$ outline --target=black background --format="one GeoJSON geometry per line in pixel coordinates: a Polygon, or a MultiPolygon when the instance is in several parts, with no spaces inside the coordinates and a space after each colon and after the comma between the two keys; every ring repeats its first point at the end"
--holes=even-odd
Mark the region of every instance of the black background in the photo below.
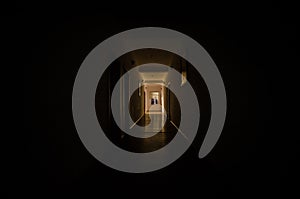
{"type": "Polygon", "coordinates": [[[11,193],[42,193],[95,194],[100,198],[107,194],[114,196],[145,197],[181,196],[186,198],[199,197],[223,198],[228,197],[238,198],[285,197],[289,192],[292,162],[295,158],[293,141],[286,145],[285,132],[280,130],[275,121],[277,105],[274,98],[283,93],[283,87],[279,82],[284,80],[280,70],[294,64],[293,57],[295,57],[296,21],[293,9],[271,3],[264,5],[244,5],[238,8],[229,5],[230,9],[201,6],[184,7],[178,4],[175,8],[172,4],[162,7],[158,4],[150,7],[151,2],[140,2],[141,6],[118,6],[119,8],[101,6],[87,9],[73,10],[69,7],[56,10],[45,5],[42,9],[28,9],[21,6],[15,15],[7,15],[5,19],[12,31],[11,36],[20,39],[22,45],[20,51],[24,59],[20,60],[23,69],[24,113],[24,133],[27,140],[22,143],[24,158],[17,165],[17,175],[9,175],[4,191],[11,193]],[[198,153],[201,143],[195,142],[185,154],[170,166],[155,172],[140,174],[123,173],[104,166],[88,153],[78,137],[73,121],[71,104],[73,83],[77,72],[83,60],[92,49],[107,38],[122,31],[145,26],[165,27],[184,33],[199,42],[209,53],[219,68],[225,84],[228,101],[228,111],[224,130],[217,144],[208,156],[203,159],[198,159],[198,153]],[[71,10],[71,14],[65,13],[71,10]]]}

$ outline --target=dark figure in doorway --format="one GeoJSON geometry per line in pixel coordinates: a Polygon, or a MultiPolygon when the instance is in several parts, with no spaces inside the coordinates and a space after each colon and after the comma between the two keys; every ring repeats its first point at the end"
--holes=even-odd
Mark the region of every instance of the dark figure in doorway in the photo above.
{"type": "Polygon", "coordinates": [[[158,100],[153,98],[151,100],[151,105],[156,104],[158,104],[158,100]]]}

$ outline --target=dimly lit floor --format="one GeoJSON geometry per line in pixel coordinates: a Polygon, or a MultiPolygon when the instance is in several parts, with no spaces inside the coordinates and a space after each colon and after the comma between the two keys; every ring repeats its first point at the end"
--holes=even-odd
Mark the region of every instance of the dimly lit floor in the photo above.
{"type": "MultiPolygon", "coordinates": [[[[130,146],[131,150],[139,152],[143,152],[148,151],[146,152],[154,151],[160,148],[161,148],[167,144],[173,139],[177,132],[176,126],[175,128],[174,124],[172,124],[171,120],[167,118],[166,123],[160,132],[149,138],[145,139],[138,138],[139,142],[135,139],[133,139],[129,136],[122,136],[122,139],[120,139],[118,145],[126,147],[130,146]]],[[[145,132],[140,132],[143,133],[148,133],[152,132],[151,128],[146,126],[150,123],[150,115],[149,114],[145,114],[137,123],[137,125],[144,126],[145,126],[145,132]]],[[[157,124],[161,122],[161,114],[153,114],[151,117],[154,118],[154,123],[155,121],[154,128],[159,128],[161,124],[157,124]]],[[[183,139],[185,139],[184,136],[183,139]]]]}

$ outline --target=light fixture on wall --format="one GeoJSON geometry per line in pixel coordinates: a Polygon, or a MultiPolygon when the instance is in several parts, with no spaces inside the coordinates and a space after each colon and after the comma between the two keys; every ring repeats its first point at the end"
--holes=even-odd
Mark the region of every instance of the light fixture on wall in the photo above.
{"type": "Polygon", "coordinates": [[[138,82],[138,95],[141,96],[141,89],[142,83],[145,81],[143,80],[142,80],[138,82]]]}
{"type": "Polygon", "coordinates": [[[187,81],[187,69],[186,62],[182,62],[181,60],[181,86],[183,86],[187,81]]]}

